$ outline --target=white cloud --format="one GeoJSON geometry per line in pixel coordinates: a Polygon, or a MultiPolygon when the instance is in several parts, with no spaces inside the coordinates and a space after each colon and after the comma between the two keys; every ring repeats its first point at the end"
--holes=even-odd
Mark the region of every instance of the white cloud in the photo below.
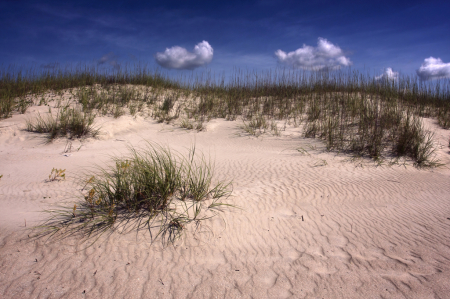
{"type": "Polygon", "coordinates": [[[327,40],[319,37],[318,40],[317,47],[314,47],[306,45],[292,52],[287,53],[281,50],[277,50],[275,54],[279,62],[285,65],[299,68],[312,70],[335,69],[339,68],[342,66],[348,66],[352,64],[349,58],[345,57],[341,48],[333,44],[327,40]]]}
{"type": "Polygon", "coordinates": [[[425,61],[417,71],[417,75],[423,80],[446,78],[450,77],[450,63],[445,63],[439,58],[430,57],[423,60],[425,61]]]}
{"type": "Polygon", "coordinates": [[[383,74],[374,78],[377,80],[398,80],[399,76],[399,73],[392,70],[392,68],[387,68],[383,74]]]}
{"type": "Polygon", "coordinates": [[[203,41],[195,46],[193,52],[189,52],[184,48],[177,46],[171,48],[167,48],[163,53],[158,52],[155,56],[156,62],[163,67],[167,68],[178,69],[186,69],[191,70],[196,68],[207,64],[211,62],[213,57],[213,49],[207,41],[203,41]]]}

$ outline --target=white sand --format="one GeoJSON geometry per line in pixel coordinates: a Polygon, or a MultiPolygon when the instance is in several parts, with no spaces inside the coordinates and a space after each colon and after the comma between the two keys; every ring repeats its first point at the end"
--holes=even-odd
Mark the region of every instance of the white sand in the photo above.
{"type": "MultiPolygon", "coordinates": [[[[446,167],[430,170],[418,170],[409,162],[404,166],[378,166],[368,160],[348,161],[348,156],[325,152],[321,141],[299,137],[301,129],[289,128],[281,137],[263,136],[257,138],[246,136],[239,127],[240,123],[218,119],[207,123],[207,132],[196,133],[140,117],[123,116],[116,120],[105,117],[96,119],[96,123],[102,126],[100,138],[73,142],[71,152],[66,156],[62,154],[68,140],[60,139],[46,146],[41,136],[23,131],[26,118],[48,107],[31,107],[27,113],[0,121],[0,188],[0,298],[450,298],[450,169],[446,167]],[[243,208],[225,211],[221,216],[204,223],[204,229],[163,250],[159,241],[150,246],[147,234],[121,234],[115,233],[85,250],[79,238],[69,238],[59,242],[30,241],[27,230],[45,217],[39,211],[64,202],[71,202],[76,194],[75,178],[90,166],[109,161],[110,156],[127,152],[127,145],[143,146],[146,139],[182,152],[192,145],[214,159],[216,167],[215,178],[235,181],[233,195],[227,202],[243,208]],[[45,182],[53,167],[66,169],[66,181],[45,182]],[[298,152],[298,147],[307,150],[307,154],[298,152]]],[[[435,130],[441,145],[437,153],[443,164],[450,165],[448,142],[449,132],[438,128],[432,120],[426,120],[427,125],[435,130]]]]}

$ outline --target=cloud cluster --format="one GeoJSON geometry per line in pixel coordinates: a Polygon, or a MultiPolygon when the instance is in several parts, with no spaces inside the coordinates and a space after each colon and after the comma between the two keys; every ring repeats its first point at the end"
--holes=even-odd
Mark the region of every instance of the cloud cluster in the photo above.
{"type": "Polygon", "coordinates": [[[341,48],[333,44],[327,40],[319,37],[318,40],[317,47],[303,45],[303,47],[291,52],[287,53],[281,50],[277,50],[275,54],[279,62],[287,66],[311,70],[317,70],[336,69],[342,66],[348,66],[352,64],[349,58],[345,57],[341,48]]]}
{"type": "Polygon", "coordinates": [[[383,74],[374,78],[377,80],[394,80],[394,81],[399,79],[399,73],[392,70],[392,68],[387,68],[383,74]]]}
{"type": "Polygon", "coordinates": [[[423,80],[437,79],[442,78],[450,78],[450,63],[445,63],[439,58],[430,57],[425,59],[423,64],[421,66],[417,71],[417,75],[423,80]]]}
{"type": "Polygon", "coordinates": [[[207,41],[203,41],[195,46],[193,52],[189,52],[184,48],[177,46],[171,48],[167,48],[163,53],[158,52],[155,56],[156,62],[161,66],[165,68],[178,69],[183,69],[192,70],[196,68],[207,64],[211,62],[213,57],[213,49],[207,41]]]}

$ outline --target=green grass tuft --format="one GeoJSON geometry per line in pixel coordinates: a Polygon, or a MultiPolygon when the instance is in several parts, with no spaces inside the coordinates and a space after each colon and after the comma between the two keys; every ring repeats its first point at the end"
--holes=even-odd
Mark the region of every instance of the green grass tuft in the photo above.
{"type": "Polygon", "coordinates": [[[231,183],[221,182],[213,184],[213,165],[202,155],[198,155],[193,147],[189,152],[188,158],[174,153],[170,149],[155,145],[150,145],[145,149],[141,151],[131,148],[129,157],[114,158],[112,166],[105,168],[100,168],[86,176],[90,179],[85,180],[83,197],[73,206],[47,211],[51,215],[45,223],[38,227],[37,237],[47,236],[59,239],[76,234],[80,234],[87,239],[97,239],[100,235],[117,230],[121,232],[145,229],[149,231],[153,240],[161,236],[164,243],[173,242],[180,237],[190,223],[199,225],[201,221],[217,215],[221,207],[231,206],[220,202],[231,194],[231,183]]]}

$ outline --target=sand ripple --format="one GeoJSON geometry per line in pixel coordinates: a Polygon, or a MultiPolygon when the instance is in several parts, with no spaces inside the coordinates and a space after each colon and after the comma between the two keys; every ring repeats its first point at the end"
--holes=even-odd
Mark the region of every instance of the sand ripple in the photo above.
{"type": "MultiPolygon", "coordinates": [[[[448,298],[450,291],[450,175],[449,169],[418,170],[410,166],[377,166],[367,161],[345,162],[346,156],[323,152],[319,142],[292,137],[263,137],[258,139],[236,136],[236,122],[213,120],[213,130],[201,133],[187,133],[182,129],[162,130],[160,125],[142,119],[136,126],[130,124],[125,133],[116,132],[113,138],[87,141],[85,146],[68,157],[61,154],[65,144],[60,142],[45,146],[25,134],[25,141],[10,135],[0,135],[8,143],[1,143],[0,156],[4,177],[0,183],[0,208],[2,212],[0,223],[0,298],[448,298]],[[164,250],[158,242],[151,246],[145,234],[114,234],[99,241],[87,249],[75,238],[44,245],[44,240],[30,241],[24,228],[24,217],[30,224],[42,217],[33,212],[59,202],[69,201],[77,189],[75,178],[83,168],[107,159],[109,154],[126,151],[126,144],[141,145],[143,138],[165,144],[181,151],[195,142],[198,149],[214,157],[217,179],[234,179],[234,191],[230,203],[240,206],[242,210],[225,211],[222,218],[210,219],[199,232],[164,250]],[[52,167],[67,168],[68,181],[48,183],[44,181],[52,167]],[[305,155],[295,149],[309,145],[311,149],[305,155]],[[118,143],[117,138],[127,140],[118,143]]],[[[442,149],[442,156],[449,154],[442,149]]]]}

